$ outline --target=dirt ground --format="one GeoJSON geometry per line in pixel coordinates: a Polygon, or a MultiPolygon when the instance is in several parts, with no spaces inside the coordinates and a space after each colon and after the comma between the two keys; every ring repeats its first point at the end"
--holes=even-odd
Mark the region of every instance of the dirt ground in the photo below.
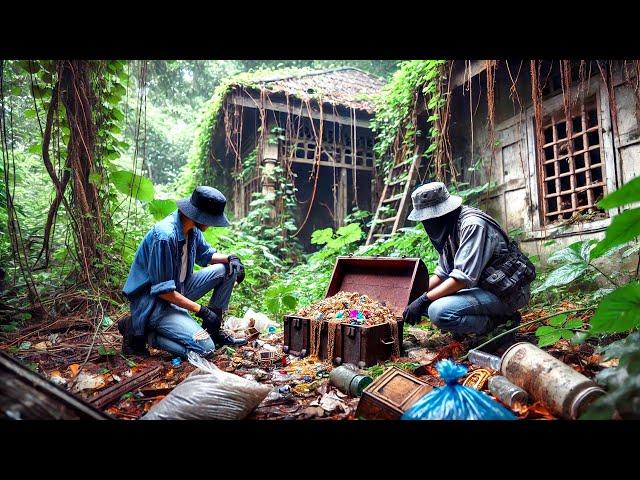
{"type": "MultiPolygon", "coordinates": [[[[0,348],[48,379],[99,407],[113,418],[125,420],[139,419],[196,368],[187,362],[174,360],[168,353],[152,349],[150,357],[125,357],[121,355],[121,337],[116,328],[117,318],[114,323],[96,330],[88,322],[54,323],[31,326],[11,334],[1,342],[0,348]],[[105,395],[127,380],[134,379],[157,368],[158,371],[109,400],[105,395]]],[[[270,386],[271,392],[248,418],[259,420],[292,419],[353,420],[359,399],[350,397],[329,383],[330,364],[282,354],[283,333],[277,332],[269,335],[263,334],[246,346],[235,349],[224,347],[217,350],[212,361],[221,369],[270,386]],[[276,362],[269,365],[258,361],[258,352],[266,349],[276,350],[276,362]]],[[[467,351],[466,345],[453,341],[448,335],[429,329],[404,327],[403,357],[370,372],[374,376],[393,364],[415,374],[434,387],[444,384],[433,366],[439,359],[448,358],[455,360],[467,351]]],[[[596,354],[594,344],[572,345],[568,340],[560,340],[546,351],[588,377],[592,377],[601,369],[611,365],[596,354]]],[[[521,419],[554,419],[543,404],[535,403],[531,405],[521,405],[512,410],[521,419]]],[[[539,323],[522,328],[516,340],[536,343],[535,331],[539,323]]],[[[543,310],[531,310],[523,313],[523,323],[549,314],[543,310]]],[[[477,367],[466,362],[470,375],[477,367]]],[[[568,302],[562,309],[577,308],[568,302]]]]}

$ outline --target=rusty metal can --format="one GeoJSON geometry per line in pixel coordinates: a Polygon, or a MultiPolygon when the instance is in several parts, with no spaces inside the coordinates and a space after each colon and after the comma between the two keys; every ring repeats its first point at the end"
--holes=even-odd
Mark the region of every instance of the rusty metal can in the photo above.
{"type": "Polygon", "coordinates": [[[330,373],[330,382],[344,393],[348,394],[355,397],[359,397],[362,395],[362,391],[373,381],[371,377],[360,373],[355,368],[344,365],[333,369],[330,373]]]}
{"type": "Polygon", "coordinates": [[[512,383],[503,376],[499,375],[494,375],[488,379],[488,389],[495,397],[505,404],[511,407],[516,403],[526,403],[528,400],[528,396],[527,392],[512,383]]]}
{"type": "Polygon", "coordinates": [[[594,400],[606,392],[594,382],[533,344],[525,342],[521,342],[513,345],[503,353],[500,365],[500,372],[511,382],[527,391],[533,399],[542,401],[553,413],[567,419],[577,419],[588,407],[594,400]]]}

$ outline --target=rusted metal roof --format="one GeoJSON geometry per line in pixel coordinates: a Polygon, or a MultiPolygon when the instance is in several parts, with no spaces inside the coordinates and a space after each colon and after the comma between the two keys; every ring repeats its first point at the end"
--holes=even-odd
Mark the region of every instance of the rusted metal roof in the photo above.
{"type": "Polygon", "coordinates": [[[286,76],[276,76],[254,79],[252,83],[261,89],[271,93],[282,93],[296,97],[302,100],[314,100],[336,105],[340,105],[373,113],[376,109],[372,96],[380,92],[385,83],[383,79],[353,67],[343,67],[331,69],[298,73],[286,76]]]}

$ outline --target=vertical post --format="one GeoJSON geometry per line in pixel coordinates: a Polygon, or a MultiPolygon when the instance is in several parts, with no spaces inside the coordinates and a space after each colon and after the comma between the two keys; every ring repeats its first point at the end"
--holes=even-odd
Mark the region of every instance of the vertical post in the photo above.
{"type": "Polygon", "coordinates": [[[276,215],[276,208],[275,189],[276,183],[275,172],[275,168],[278,163],[278,138],[270,132],[273,122],[267,117],[266,125],[267,129],[263,133],[265,140],[263,144],[261,163],[262,169],[261,175],[262,181],[262,194],[270,197],[269,203],[271,206],[270,218],[275,221],[276,215]]]}
{"type": "Polygon", "coordinates": [[[338,191],[337,198],[337,203],[334,214],[334,223],[336,228],[343,226],[345,217],[348,211],[348,192],[347,169],[344,167],[340,168],[339,178],[337,184],[338,191]]]}

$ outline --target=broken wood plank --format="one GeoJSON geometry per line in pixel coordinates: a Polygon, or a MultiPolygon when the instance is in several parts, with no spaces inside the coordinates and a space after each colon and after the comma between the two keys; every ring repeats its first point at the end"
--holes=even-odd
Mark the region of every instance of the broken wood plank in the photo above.
{"type": "Polygon", "coordinates": [[[73,395],[38,375],[4,353],[0,351],[0,418],[11,419],[108,419],[109,416],[98,410],[92,405],[73,395]]]}
{"type": "Polygon", "coordinates": [[[97,408],[103,408],[121,397],[125,393],[141,387],[155,380],[158,375],[161,371],[162,367],[158,366],[148,371],[142,372],[104,390],[88,401],[97,408]]]}

